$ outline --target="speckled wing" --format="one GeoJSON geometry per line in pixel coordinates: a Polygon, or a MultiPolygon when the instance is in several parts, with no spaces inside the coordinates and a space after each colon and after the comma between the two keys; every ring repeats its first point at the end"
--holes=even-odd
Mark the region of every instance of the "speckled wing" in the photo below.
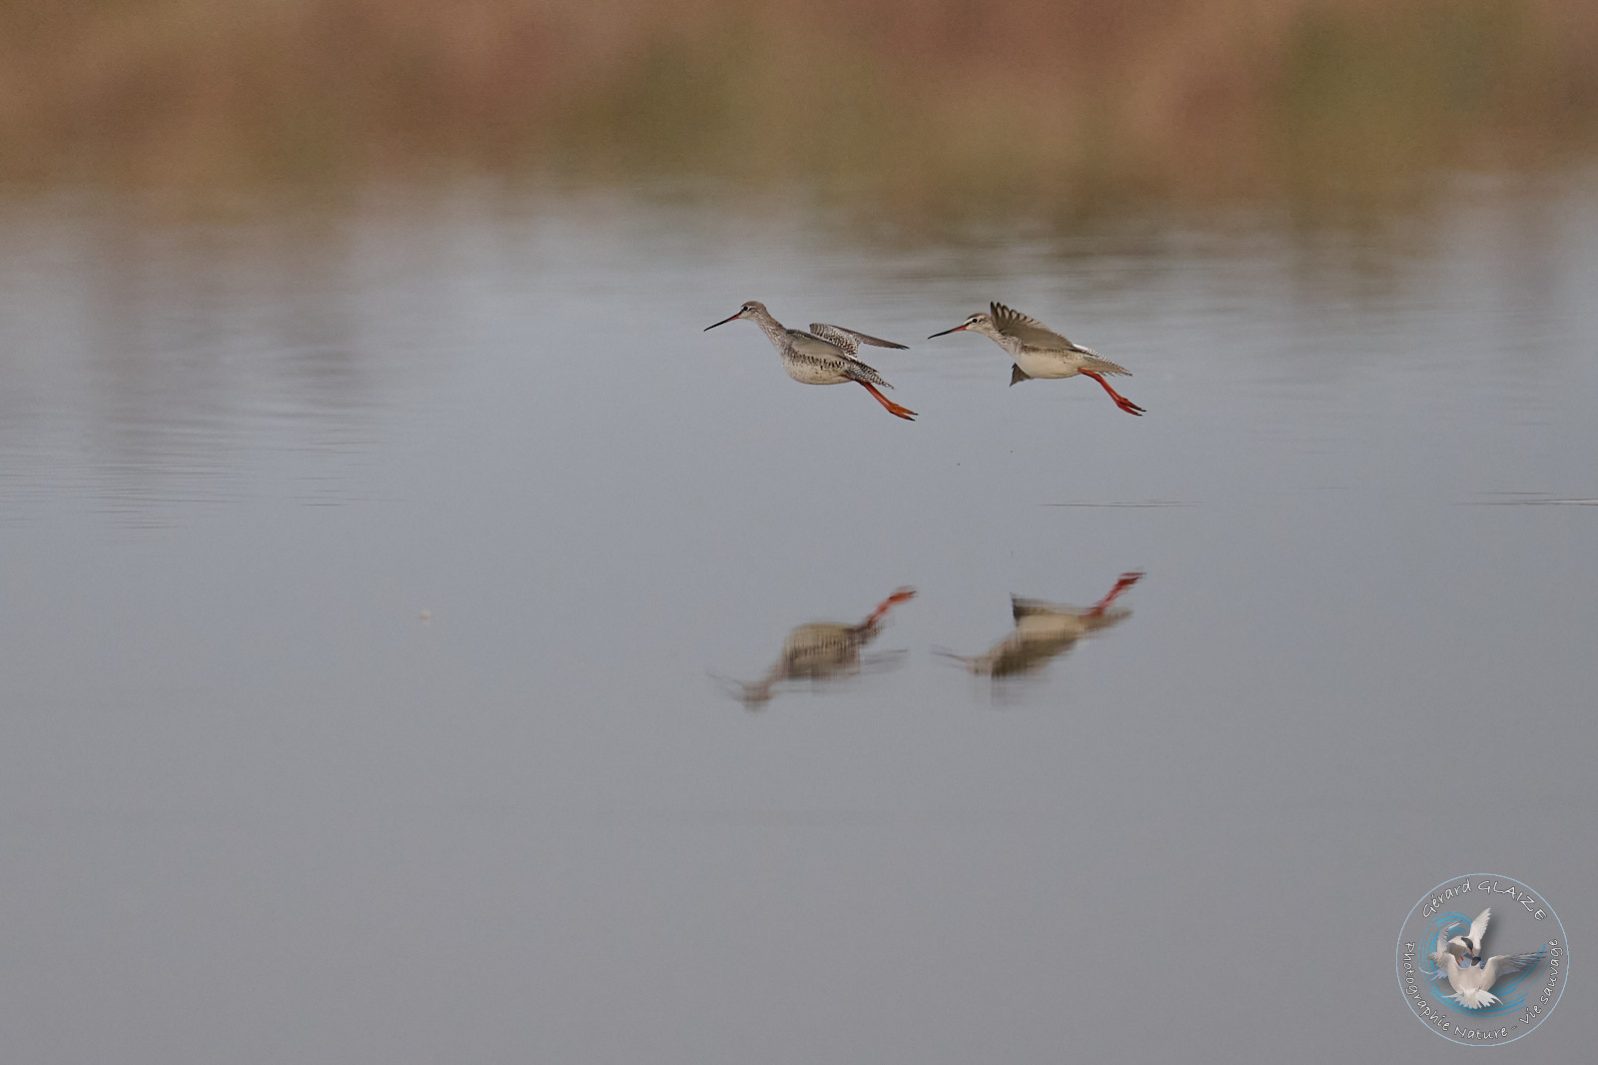
{"type": "Polygon", "coordinates": [[[905,350],[907,346],[899,343],[879,338],[840,326],[823,323],[811,323],[810,333],[842,349],[852,355],[856,353],[862,344],[886,348],[905,350]]]}
{"type": "Polygon", "coordinates": [[[797,352],[812,357],[852,359],[852,351],[822,336],[799,330],[787,330],[791,346],[797,352]]]}
{"type": "Polygon", "coordinates": [[[876,369],[857,359],[845,356],[849,365],[846,371],[850,377],[856,380],[865,381],[884,388],[892,388],[891,384],[885,380],[876,369]]]}
{"type": "Polygon", "coordinates": [[[1029,346],[1057,350],[1085,350],[1074,344],[1062,335],[1049,329],[1040,322],[1005,305],[990,302],[990,314],[995,326],[1000,333],[1014,338],[1029,346]]]}
{"type": "Polygon", "coordinates": [[[885,387],[892,388],[877,370],[855,357],[850,349],[843,348],[830,340],[815,334],[797,330],[789,330],[788,334],[794,356],[802,360],[819,361],[835,367],[837,371],[847,377],[885,387]]]}

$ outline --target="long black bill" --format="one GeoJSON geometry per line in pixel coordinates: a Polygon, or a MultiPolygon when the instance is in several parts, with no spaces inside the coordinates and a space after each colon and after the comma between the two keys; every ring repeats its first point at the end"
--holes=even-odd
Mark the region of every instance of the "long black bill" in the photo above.
{"type": "Polygon", "coordinates": [[[931,339],[965,329],[965,325],[962,322],[962,324],[937,333],[932,334],[926,339],[931,339]]]}
{"type": "Polygon", "coordinates": [[[705,327],[704,332],[709,330],[728,323],[739,318],[743,311],[741,310],[733,315],[709,326],[705,327]]]}

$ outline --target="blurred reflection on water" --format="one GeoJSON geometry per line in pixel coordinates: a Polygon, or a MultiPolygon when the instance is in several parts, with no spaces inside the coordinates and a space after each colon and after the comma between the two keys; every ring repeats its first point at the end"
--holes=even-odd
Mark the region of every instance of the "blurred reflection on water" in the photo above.
{"type": "Polygon", "coordinates": [[[778,686],[792,681],[809,681],[814,689],[819,682],[831,682],[890,667],[898,662],[905,651],[899,650],[863,656],[861,651],[877,638],[891,608],[914,597],[915,590],[901,587],[882,601],[859,623],[815,622],[798,625],[785,638],[781,656],[758,681],[738,682],[721,678],[731,694],[740,699],[748,709],[760,709],[772,699],[778,686]]]}
{"type": "Polygon", "coordinates": [[[1130,617],[1130,608],[1113,606],[1117,599],[1145,575],[1136,571],[1121,575],[1108,592],[1090,607],[1075,607],[1016,596],[1011,597],[1014,630],[984,653],[967,656],[943,650],[944,656],[960,663],[972,673],[999,679],[1034,672],[1072,648],[1081,638],[1099,633],[1130,617]]]}

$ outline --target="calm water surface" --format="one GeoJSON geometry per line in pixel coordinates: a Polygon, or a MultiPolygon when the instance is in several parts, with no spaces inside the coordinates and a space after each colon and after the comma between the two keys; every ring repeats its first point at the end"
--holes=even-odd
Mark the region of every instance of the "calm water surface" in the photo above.
{"type": "Polygon", "coordinates": [[[1522,878],[1558,905],[1577,959],[1567,1007],[1518,1047],[1524,1060],[1572,1061],[1598,1032],[1584,961],[1593,919],[1598,580],[1598,200],[1584,176],[1532,185],[1461,177],[1425,212],[1338,225],[1264,212],[1179,220],[1146,214],[1063,233],[1026,227],[914,234],[837,213],[667,194],[546,195],[483,187],[379,191],[327,204],[220,203],[201,209],[85,193],[0,197],[0,637],[6,650],[0,764],[2,1023],[15,1061],[670,1062],[1455,1059],[1460,1052],[1407,1019],[1389,968],[1394,933],[1417,896],[1445,877],[1479,868],[1522,878]],[[920,421],[890,419],[859,389],[795,386],[752,325],[700,332],[754,297],[791,325],[833,320],[913,345],[869,354],[920,421]],[[977,336],[923,340],[995,299],[1012,303],[1135,369],[1121,389],[1150,413],[1133,420],[1086,380],[1009,386],[1006,357],[977,336]],[[1089,609],[1135,573],[1106,608],[1115,622],[997,666],[1016,596],[1089,609]],[[843,651],[788,656],[815,621],[857,627],[843,651]]]}

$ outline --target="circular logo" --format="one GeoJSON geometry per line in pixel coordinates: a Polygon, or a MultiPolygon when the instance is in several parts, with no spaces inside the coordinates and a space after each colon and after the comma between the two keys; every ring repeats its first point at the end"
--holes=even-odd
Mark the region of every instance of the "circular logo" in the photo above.
{"type": "Polygon", "coordinates": [[[1570,955],[1562,924],[1549,902],[1514,878],[1496,874],[1472,874],[1448,879],[1418,900],[1400,930],[1395,961],[1399,986],[1412,1013],[1430,1029],[1450,1041],[1467,1045],[1497,1045],[1522,1037],[1547,1020],[1563,993],[1570,955]]]}

